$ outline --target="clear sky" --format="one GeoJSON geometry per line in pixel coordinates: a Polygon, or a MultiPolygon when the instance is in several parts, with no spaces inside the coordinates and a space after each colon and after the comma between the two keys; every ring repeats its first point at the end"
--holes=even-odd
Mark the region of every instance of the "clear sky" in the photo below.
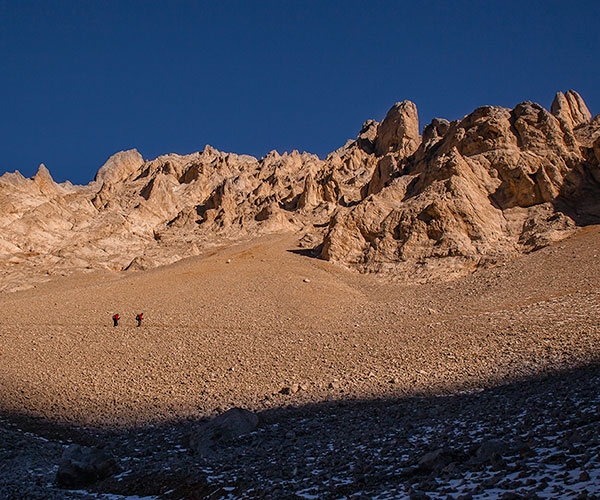
{"type": "Polygon", "coordinates": [[[435,1],[320,0],[240,1],[116,0],[112,1],[0,0],[0,173],[17,170],[31,177],[43,162],[57,181],[89,182],[108,157],[122,149],[137,148],[147,160],[168,152],[187,153],[202,150],[207,143],[223,151],[263,156],[272,149],[309,151],[323,156],[355,137],[365,119],[381,120],[395,102],[407,99],[418,104],[421,128],[435,117],[458,119],[481,105],[513,106],[528,99],[549,107],[557,90],[575,89],[582,95],[594,115],[600,112],[600,1],[457,0],[435,1]]]}

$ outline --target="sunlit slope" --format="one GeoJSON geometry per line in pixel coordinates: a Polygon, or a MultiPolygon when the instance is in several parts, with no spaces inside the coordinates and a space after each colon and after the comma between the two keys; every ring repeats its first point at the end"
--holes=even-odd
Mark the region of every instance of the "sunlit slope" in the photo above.
{"type": "Polygon", "coordinates": [[[86,424],[125,425],[208,414],[237,404],[252,409],[340,398],[391,397],[415,393],[472,390],[504,381],[599,358],[599,266],[597,254],[600,232],[596,226],[581,229],[574,237],[496,268],[476,272],[473,276],[450,282],[421,285],[398,284],[372,275],[363,275],[293,252],[297,247],[293,236],[272,235],[144,272],[98,273],[59,278],[26,291],[0,294],[0,307],[4,314],[0,338],[1,409],[86,424]],[[141,328],[135,327],[135,314],[143,311],[146,318],[141,328]],[[110,315],[119,311],[122,323],[114,329],[110,315]]]}

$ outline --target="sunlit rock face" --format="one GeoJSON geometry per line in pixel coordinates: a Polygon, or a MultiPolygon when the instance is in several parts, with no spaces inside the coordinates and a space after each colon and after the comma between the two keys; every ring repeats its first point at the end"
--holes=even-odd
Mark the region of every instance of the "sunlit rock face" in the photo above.
{"type": "Polygon", "coordinates": [[[512,109],[490,106],[481,107],[456,122],[435,118],[420,134],[417,107],[410,101],[395,103],[381,123],[369,119],[355,138],[323,160],[309,153],[270,153],[263,158],[220,152],[207,145],[201,152],[185,155],[169,154],[147,161],[135,150],[116,153],[99,169],[94,181],[86,186],[56,184],[43,164],[33,179],[26,179],[17,172],[0,176],[0,258],[6,278],[3,289],[12,289],[24,274],[49,274],[99,268],[116,270],[141,269],[167,264],[198,253],[204,248],[235,240],[280,231],[295,233],[309,254],[363,271],[385,273],[408,279],[448,278],[528,252],[569,236],[578,226],[598,221],[597,188],[600,177],[600,118],[593,118],[579,93],[557,93],[550,111],[533,102],[524,102],[512,109]]]}

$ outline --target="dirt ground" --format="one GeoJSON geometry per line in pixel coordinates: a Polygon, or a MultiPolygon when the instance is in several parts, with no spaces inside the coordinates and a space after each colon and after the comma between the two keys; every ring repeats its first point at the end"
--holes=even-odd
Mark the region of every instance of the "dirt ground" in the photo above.
{"type": "Polygon", "coordinates": [[[498,267],[479,270],[474,275],[445,283],[405,285],[372,275],[363,275],[299,253],[296,238],[282,233],[224,248],[162,268],[143,272],[93,273],[57,278],[28,290],[0,294],[3,321],[0,330],[0,409],[4,415],[38,416],[50,421],[97,427],[124,427],[210,416],[233,406],[258,410],[339,400],[468,392],[562,368],[584,365],[600,358],[600,262],[598,258],[600,227],[581,228],[575,237],[498,267]],[[111,315],[118,311],[123,319],[118,327],[112,327],[111,315]],[[144,311],[144,325],[136,328],[135,315],[144,311]]]}

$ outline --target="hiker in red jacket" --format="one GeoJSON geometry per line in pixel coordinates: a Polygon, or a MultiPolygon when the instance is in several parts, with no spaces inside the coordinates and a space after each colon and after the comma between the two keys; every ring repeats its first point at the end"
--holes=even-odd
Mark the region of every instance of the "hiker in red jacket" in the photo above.
{"type": "Polygon", "coordinates": [[[119,313],[115,313],[112,317],[113,323],[115,328],[116,326],[117,328],[120,317],[119,313]]]}
{"type": "Polygon", "coordinates": [[[142,323],[143,317],[143,313],[144,312],[140,313],[136,316],[137,326],[138,327],[140,327],[142,323]]]}

